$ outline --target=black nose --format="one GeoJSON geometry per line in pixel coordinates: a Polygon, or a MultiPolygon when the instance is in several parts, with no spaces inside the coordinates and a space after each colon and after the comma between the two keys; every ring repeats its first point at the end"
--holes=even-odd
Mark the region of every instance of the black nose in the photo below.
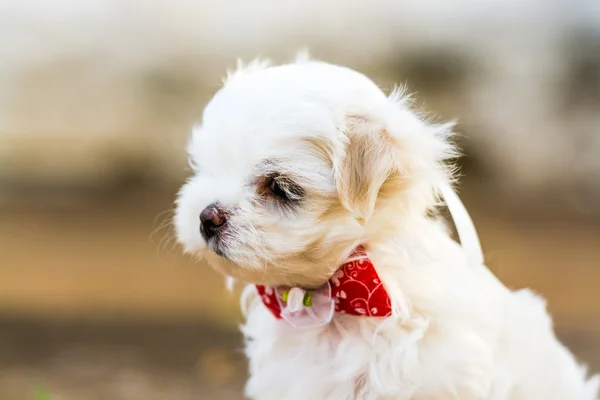
{"type": "Polygon", "coordinates": [[[207,240],[215,236],[218,232],[227,222],[226,217],[223,211],[220,206],[216,204],[212,204],[207,207],[201,212],[200,217],[201,226],[200,228],[202,236],[207,240]]]}

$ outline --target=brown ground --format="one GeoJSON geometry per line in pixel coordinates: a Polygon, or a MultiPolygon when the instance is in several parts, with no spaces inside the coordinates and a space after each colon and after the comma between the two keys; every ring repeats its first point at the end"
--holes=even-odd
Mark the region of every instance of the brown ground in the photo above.
{"type": "MultiPolygon", "coordinates": [[[[236,296],[226,293],[221,278],[203,266],[194,265],[163,241],[165,230],[161,229],[151,238],[151,233],[160,223],[155,222],[156,214],[170,207],[170,197],[130,195],[120,198],[104,198],[95,202],[49,209],[32,204],[0,207],[0,400],[19,400],[34,399],[36,388],[47,387],[55,399],[72,400],[239,399],[245,368],[240,353],[240,338],[235,329],[239,316],[236,296]]],[[[480,231],[490,268],[511,287],[532,287],[546,297],[560,335],[594,371],[600,370],[600,224],[559,213],[549,213],[541,205],[521,207],[517,214],[497,192],[480,184],[468,185],[464,197],[480,231]]]]}

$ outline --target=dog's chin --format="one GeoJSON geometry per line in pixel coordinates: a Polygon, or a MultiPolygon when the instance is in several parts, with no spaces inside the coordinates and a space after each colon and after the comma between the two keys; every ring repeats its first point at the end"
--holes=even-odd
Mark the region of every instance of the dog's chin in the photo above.
{"type": "Polygon", "coordinates": [[[243,272],[244,268],[238,265],[226,257],[226,253],[223,248],[219,248],[217,245],[215,248],[209,244],[207,249],[203,252],[202,257],[208,264],[211,267],[216,271],[226,276],[229,276],[238,279],[242,279],[243,272]]]}
{"type": "Polygon", "coordinates": [[[227,250],[225,246],[217,237],[213,237],[213,238],[208,239],[207,244],[208,249],[215,254],[220,257],[228,261],[227,250]]]}
{"type": "Polygon", "coordinates": [[[203,252],[202,257],[208,264],[212,268],[219,273],[245,283],[266,285],[273,286],[297,286],[309,289],[319,287],[328,280],[329,276],[322,276],[318,277],[311,274],[296,274],[286,268],[282,268],[266,263],[260,265],[248,265],[235,262],[235,254],[223,247],[214,247],[209,243],[205,252],[203,252]]]}

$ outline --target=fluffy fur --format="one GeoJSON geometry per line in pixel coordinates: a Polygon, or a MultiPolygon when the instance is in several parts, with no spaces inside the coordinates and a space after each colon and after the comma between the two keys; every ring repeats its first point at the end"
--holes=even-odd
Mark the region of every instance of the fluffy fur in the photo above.
{"type": "Polygon", "coordinates": [[[599,378],[586,380],[586,371],[556,339],[543,300],[527,290],[511,292],[493,277],[483,265],[470,265],[459,245],[451,239],[443,224],[431,215],[437,204],[436,186],[451,179],[451,170],[444,162],[455,154],[450,141],[451,125],[431,125],[413,111],[398,90],[387,97],[371,80],[353,70],[303,59],[291,64],[273,67],[256,61],[229,74],[222,88],[205,108],[202,125],[195,128],[188,148],[195,174],[180,192],[175,220],[178,236],[186,251],[205,259],[224,275],[249,283],[311,287],[322,285],[357,244],[364,244],[392,300],[394,316],[384,319],[336,315],[328,326],[299,331],[274,318],[261,303],[250,284],[243,296],[247,321],[243,328],[251,370],[245,393],[252,399],[373,399],[597,400],[599,378]],[[217,237],[205,242],[199,231],[199,212],[216,202],[227,214],[227,223],[217,237]],[[271,191],[273,180],[288,194],[283,199],[271,191]]]}

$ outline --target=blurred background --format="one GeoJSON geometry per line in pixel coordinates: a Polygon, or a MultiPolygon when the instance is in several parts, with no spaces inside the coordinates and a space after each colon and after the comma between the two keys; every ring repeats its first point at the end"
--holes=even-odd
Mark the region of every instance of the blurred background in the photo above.
{"type": "Polygon", "coordinates": [[[179,254],[169,222],[175,193],[189,172],[184,148],[191,126],[199,121],[203,106],[219,86],[226,69],[239,57],[247,60],[261,54],[283,62],[292,59],[297,49],[308,47],[315,58],[352,67],[366,73],[387,91],[395,83],[405,83],[416,95],[419,107],[442,119],[458,119],[464,156],[459,161],[463,175],[461,194],[480,232],[490,268],[512,288],[530,287],[546,297],[559,335],[592,370],[600,373],[600,3],[594,0],[402,1],[385,0],[211,1],[56,0],[52,1],[0,0],[0,399],[9,400],[35,399],[47,391],[57,400],[240,399],[246,369],[242,355],[237,294],[227,293],[221,276],[179,254]]]}

